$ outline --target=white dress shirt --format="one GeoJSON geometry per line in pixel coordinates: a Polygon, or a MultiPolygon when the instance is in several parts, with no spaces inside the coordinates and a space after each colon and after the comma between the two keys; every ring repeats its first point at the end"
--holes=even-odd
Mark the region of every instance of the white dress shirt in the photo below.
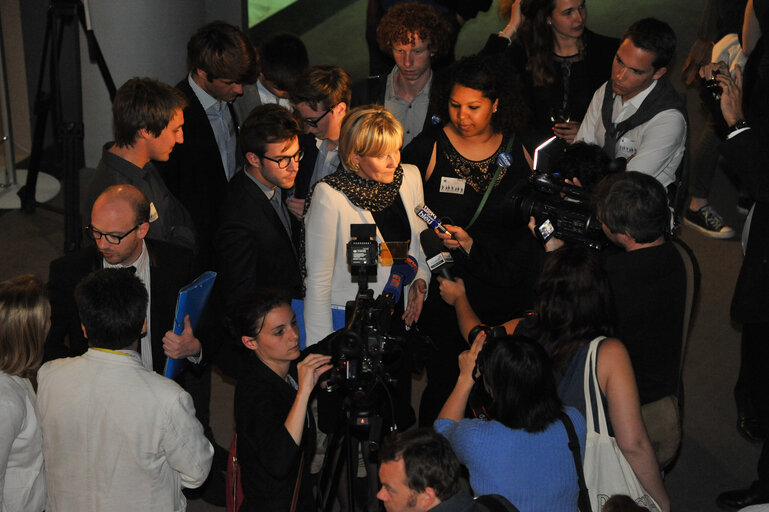
{"type": "MultiPolygon", "coordinates": [[[[627,158],[627,170],[640,172],[653,176],[666,187],[675,181],[675,173],[684,155],[687,129],[686,122],[682,114],[673,108],[659,113],[650,120],[626,132],[617,142],[615,156],[627,158]]],[[[605,133],[601,111],[606,88],[610,86],[608,81],[596,91],[585,115],[575,140],[603,146],[605,133]]],[[[656,85],[656,80],[651,85],[624,103],[618,94],[614,100],[612,118],[616,124],[633,115],[656,85]]]]}
{"type": "Polygon", "coordinates": [[[236,166],[237,136],[235,126],[228,104],[211,96],[194,82],[191,73],[188,77],[189,84],[207,115],[208,119],[213,131],[220,154],[227,181],[229,181],[236,172],[236,166]]]}

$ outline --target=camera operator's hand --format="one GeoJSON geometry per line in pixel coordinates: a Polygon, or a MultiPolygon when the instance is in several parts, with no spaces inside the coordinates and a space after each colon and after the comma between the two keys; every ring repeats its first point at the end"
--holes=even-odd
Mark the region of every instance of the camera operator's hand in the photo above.
{"type": "Polygon", "coordinates": [[[729,73],[716,75],[716,79],[722,90],[720,104],[722,113],[727,126],[732,126],[738,121],[745,119],[742,109],[742,83],[743,75],[739,68],[735,68],[735,80],[732,79],[729,73]]]}
{"type": "Polygon", "coordinates": [[[473,238],[461,227],[448,224],[444,224],[444,226],[450,233],[442,233],[436,229],[436,232],[443,241],[445,247],[451,250],[458,249],[460,244],[464,249],[467,254],[469,254],[473,245],[473,238]]]}
{"type": "Polygon", "coordinates": [[[410,326],[419,319],[427,290],[426,282],[422,279],[417,279],[409,286],[408,299],[408,303],[402,317],[406,324],[410,326]]]}
{"type": "MultiPolygon", "coordinates": [[[[554,251],[564,246],[565,242],[553,236],[544,244],[545,251],[550,252],[554,251]]],[[[535,218],[531,215],[528,225],[530,231],[534,237],[539,239],[536,232],[536,222],[535,218]]]]}
{"type": "Polygon", "coordinates": [[[320,354],[309,354],[306,358],[297,364],[298,382],[298,389],[297,393],[307,396],[311,394],[314,387],[317,383],[321,375],[332,368],[331,360],[331,356],[320,354]]]}
{"type": "Polygon", "coordinates": [[[331,356],[313,353],[308,356],[297,364],[298,382],[298,388],[296,396],[284,424],[285,427],[297,445],[301,444],[303,434],[309,400],[313,389],[321,375],[332,368],[332,364],[330,364],[331,356]]]}
{"type": "Polygon", "coordinates": [[[457,301],[466,295],[466,291],[464,283],[461,278],[456,278],[455,280],[451,280],[438,276],[437,278],[440,284],[440,293],[443,300],[448,304],[455,307],[457,301]]]}
{"type": "Polygon", "coordinates": [[[581,123],[574,121],[569,121],[567,122],[562,122],[556,123],[553,127],[553,133],[559,138],[565,140],[569,145],[573,142],[578,132],[581,123]]]}

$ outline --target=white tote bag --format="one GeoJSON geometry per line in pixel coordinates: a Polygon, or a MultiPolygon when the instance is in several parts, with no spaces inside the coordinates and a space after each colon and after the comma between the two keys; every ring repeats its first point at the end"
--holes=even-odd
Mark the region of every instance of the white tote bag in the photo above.
{"type": "Polygon", "coordinates": [[[652,512],[660,511],[659,506],[642,486],[618,446],[615,438],[608,434],[607,420],[601,400],[596,368],[599,343],[606,337],[598,337],[590,343],[584,374],[584,390],[586,409],[586,424],[587,430],[584,461],[584,475],[590,498],[592,511],[599,512],[610,497],[617,494],[626,495],[632,498],[637,504],[645,507],[652,512]],[[592,385],[596,402],[597,418],[593,417],[593,403],[590,390],[592,385]]]}

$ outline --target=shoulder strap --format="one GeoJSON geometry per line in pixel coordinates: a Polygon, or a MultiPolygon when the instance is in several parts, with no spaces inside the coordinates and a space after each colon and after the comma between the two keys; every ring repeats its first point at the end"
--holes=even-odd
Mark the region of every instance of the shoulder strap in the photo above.
{"type": "Polygon", "coordinates": [[[491,512],[521,512],[516,507],[505,498],[496,494],[485,494],[487,495],[482,495],[475,498],[475,502],[483,506],[491,512]]]}
{"type": "Polygon", "coordinates": [[[596,368],[597,364],[597,355],[600,342],[606,337],[600,336],[591,341],[586,359],[584,373],[584,383],[585,413],[587,429],[589,431],[607,434],[608,432],[607,422],[600,397],[600,387],[598,381],[596,368]],[[596,404],[597,418],[593,417],[593,400],[591,394],[591,386],[594,393],[596,404]]]}
{"type": "MultiPolygon", "coordinates": [[[[502,165],[498,163],[495,173],[489,182],[486,191],[473,216],[465,228],[466,230],[470,228],[478,217],[483,209],[488,198],[489,197],[502,169],[502,165]]],[[[515,134],[513,134],[510,139],[506,147],[505,152],[509,154],[515,139],[515,134]]]]}
{"type": "Polygon", "coordinates": [[[304,465],[304,452],[303,447],[304,446],[300,445],[300,449],[302,449],[299,468],[295,485],[292,497],[290,512],[295,512],[297,506],[301,484],[304,465]]]}
{"type": "Polygon", "coordinates": [[[584,476],[582,458],[580,452],[580,447],[576,432],[572,422],[568,415],[562,409],[559,415],[567,433],[569,441],[568,445],[573,456],[574,463],[578,478],[579,491],[578,500],[578,508],[580,512],[592,512],[589,496],[584,476]]]}

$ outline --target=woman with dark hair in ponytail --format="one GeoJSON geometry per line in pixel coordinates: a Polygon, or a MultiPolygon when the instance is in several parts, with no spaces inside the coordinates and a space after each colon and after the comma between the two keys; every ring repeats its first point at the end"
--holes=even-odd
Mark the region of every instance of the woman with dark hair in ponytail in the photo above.
{"type": "Polygon", "coordinates": [[[309,465],[315,452],[315,423],[308,407],[310,396],[321,374],[331,369],[330,356],[310,354],[293,367],[291,363],[300,357],[299,336],[296,319],[287,299],[268,291],[259,291],[247,296],[240,301],[229,317],[230,330],[249,352],[245,370],[238,382],[235,397],[235,411],[238,459],[241,470],[244,500],[238,511],[315,511],[309,465]]]}

